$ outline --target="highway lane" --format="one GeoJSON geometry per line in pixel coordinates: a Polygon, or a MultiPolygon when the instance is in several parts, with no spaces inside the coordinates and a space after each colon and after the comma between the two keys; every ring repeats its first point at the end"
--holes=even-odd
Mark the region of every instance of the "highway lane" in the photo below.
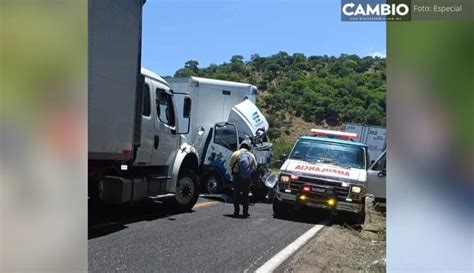
{"type": "Polygon", "coordinates": [[[120,215],[119,219],[108,218],[112,221],[101,223],[94,223],[89,232],[89,271],[94,272],[123,271],[144,272],[252,272],[312,227],[322,219],[329,218],[323,214],[318,218],[306,215],[288,220],[273,218],[271,204],[259,203],[253,204],[250,209],[250,219],[232,218],[233,208],[231,204],[204,199],[200,199],[193,212],[176,214],[165,205],[144,205],[114,212],[107,215],[120,215]]]}

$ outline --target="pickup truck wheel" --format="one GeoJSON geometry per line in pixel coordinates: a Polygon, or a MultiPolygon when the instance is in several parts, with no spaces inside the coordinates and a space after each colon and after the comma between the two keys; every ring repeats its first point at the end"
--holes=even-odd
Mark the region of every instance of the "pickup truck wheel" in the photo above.
{"type": "Polygon", "coordinates": [[[208,193],[213,194],[218,194],[223,192],[223,186],[222,181],[220,177],[217,173],[213,172],[210,172],[204,176],[203,183],[204,188],[208,193]]]}
{"type": "Polygon", "coordinates": [[[191,210],[196,203],[199,196],[199,184],[198,177],[193,170],[183,170],[180,174],[177,182],[175,196],[175,202],[178,210],[183,211],[187,211],[191,210]]]}
{"type": "Polygon", "coordinates": [[[365,220],[365,197],[362,202],[362,208],[360,212],[358,213],[349,213],[348,218],[348,223],[353,226],[360,226],[364,224],[365,220]]]}
{"type": "Polygon", "coordinates": [[[276,217],[285,217],[289,215],[289,205],[280,201],[276,198],[274,198],[273,203],[273,211],[276,217]]]}

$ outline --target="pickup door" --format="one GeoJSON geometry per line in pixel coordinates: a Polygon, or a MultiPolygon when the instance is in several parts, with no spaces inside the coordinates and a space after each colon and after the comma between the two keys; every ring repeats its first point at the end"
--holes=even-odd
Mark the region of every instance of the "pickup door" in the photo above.
{"type": "Polygon", "coordinates": [[[372,194],[378,199],[386,199],[386,151],[384,151],[368,170],[368,193],[372,194]]]}

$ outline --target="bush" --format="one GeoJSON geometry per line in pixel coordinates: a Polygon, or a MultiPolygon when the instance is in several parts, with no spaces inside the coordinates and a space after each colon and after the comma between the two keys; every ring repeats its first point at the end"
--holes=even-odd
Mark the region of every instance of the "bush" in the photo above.
{"type": "Polygon", "coordinates": [[[293,143],[280,139],[280,140],[274,142],[273,147],[273,158],[272,167],[275,168],[279,168],[283,162],[281,162],[280,157],[284,154],[288,156],[293,146],[293,143]]]}

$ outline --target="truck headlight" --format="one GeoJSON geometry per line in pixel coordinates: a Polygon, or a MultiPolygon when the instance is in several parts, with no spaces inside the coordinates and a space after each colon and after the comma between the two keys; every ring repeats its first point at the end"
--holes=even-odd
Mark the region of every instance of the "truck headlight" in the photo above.
{"type": "Polygon", "coordinates": [[[357,186],[353,186],[351,189],[352,192],[355,193],[360,193],[361,191],[361,187],[357,186]]]}
{"type": "Polygon", "coordinates": [[[290,176],[286,175],[281,175],[280,178],[280,182],[283,183],[289,183],[290,180],[290,176]]]}

